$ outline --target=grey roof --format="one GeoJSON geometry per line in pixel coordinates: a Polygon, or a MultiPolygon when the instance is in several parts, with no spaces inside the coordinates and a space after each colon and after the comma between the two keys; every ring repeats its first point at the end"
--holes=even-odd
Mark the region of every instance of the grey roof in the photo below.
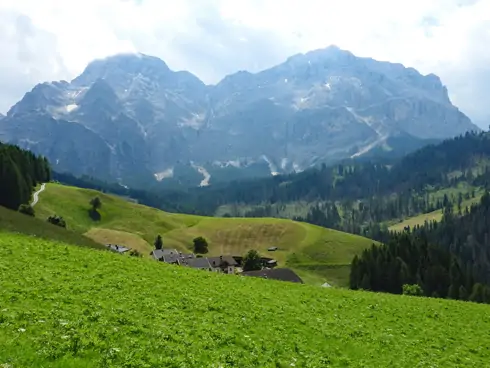
{"type": "Polygon", "coordinates": [[[175,255],[180,253],[175,249],[156,249],[152,251],[151,255],[154,259],[159,260],[163,259],[165,255],[175,255]]]}
{"type": "Polygon", "coordinates": [[[302,279],[292,270],[288,268],[278,268],[274,269],[265,269],[258,271],[251,271],[243,272],[242,275],[245,276],[258,277],[270,279],[300,283],[303,283],[302,279]]]}
{"type": "Polygon", "coordinates": [[[112,244],[108,244],[107,247],[111,250],[120,253],[124,253],[130,250],[132,248],[128,248],[123,246],[112,244]]]}
{"type": "Polygon", "coordinates": [[[220,267],[222,261],[223,262],[227,262],[229,266],[237,266],[238,264],[235,259],[231,256],[223,256],[219,257],[208,257],[208,260],[212,267],[215,268],[220,267]]]}
{"type": "Polygon", "coordinates": [[[164,256],[165,255],[170,255],[179,254],[179,252],[175,249],[163,249],[161,250],[164,256]]]}
{"type": "Polygon", "coordinates": [[[181,258],[182,260],[182,256],[179,254],[174,254],[170,255],[164,255],[163,257],[163,261],[166,263],[178,263],[181,258]]]}
{"type": "Polygon", "coordinates": [[[159,260],[163,259],[164,254],[163,254],[162,250],[156,249],[151,252],[151,255],[154,259],[159,260]]]}
{"type": "Polygon", "coordinates": [[[181,259],[180,263],[182,266],[186,266],[194,268],[211,268],[211,266],[207,258],[190,258],[188,259],[181,259]]]}

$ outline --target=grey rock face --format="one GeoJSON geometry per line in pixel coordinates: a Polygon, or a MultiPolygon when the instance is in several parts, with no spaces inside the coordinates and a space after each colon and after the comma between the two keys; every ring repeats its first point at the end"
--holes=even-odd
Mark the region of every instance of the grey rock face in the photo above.
{"type": "Polygon", "coordinates": [[[436,75],[423,76],[414,69],[395,64],[357,57],[347,51],[332,46],[327,48],[293,56],[284,63],[255,74],[242,71],[226,77],[215,86],[207,86],[191,73],[171,71],[161,59],[144,55],[119,55],[90,63],[82,74],[74,80],[39,84],[15,105],[0,122],[0,139],[16,143],[48,156],[56,170],[90,175],[136,185],[157,179],[170,178],[178,165],[187,165],[202,173],[232,166],[237,168],[266,163],[272,173],[299,171],[317,163],[358,156],[385,145],[389,138],[408,135],[416,139],[438,139],[450,137],[478,128],[450,102],[446,89],[436,75]]]}

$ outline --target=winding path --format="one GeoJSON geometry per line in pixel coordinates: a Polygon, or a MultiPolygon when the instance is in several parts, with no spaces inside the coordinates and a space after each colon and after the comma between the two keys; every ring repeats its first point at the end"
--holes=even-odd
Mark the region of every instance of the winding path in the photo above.
{"type": "Polygon", "coordinates": [[[31,207],[34,207],[37,203],[39,199],[39,194],[43,191],[44,191],[46,185],[47,184],[43,183],[38,191],[33,194],[33,200],[31,204],[31,207]]]}

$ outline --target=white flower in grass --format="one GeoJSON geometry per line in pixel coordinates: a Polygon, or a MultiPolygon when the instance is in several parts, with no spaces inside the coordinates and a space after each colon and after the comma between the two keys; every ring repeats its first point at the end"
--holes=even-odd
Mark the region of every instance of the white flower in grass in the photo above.
{"type": "Polygon", "coordinates": [[[23,328],[19,328],[18,331],[22,333],[23,333],[27,330],[23,328]]]}

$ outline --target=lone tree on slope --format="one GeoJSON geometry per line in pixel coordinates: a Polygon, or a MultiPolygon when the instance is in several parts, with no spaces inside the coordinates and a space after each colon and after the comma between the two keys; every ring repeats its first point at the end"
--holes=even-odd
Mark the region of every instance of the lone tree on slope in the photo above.
{"type": "Polygon", "coordinates": [[[92,207],[92,211],[95,212],[102,207],[102,203],[99,197],[93,197],[95,198],[91,199],[90,204],[92,207]]]}
{"type": "Polygon", "coordinates": [[[196,253],[203,254],[208,253],[208,243],[206,239],[204,237],[200,236],[201,237],[198,237],[193,240],[194,246],[194,252],[196,253]]]}
{"type": "Polygon", "coordinates": [[[261,270],[262,268],[262,262],[261,258],[259,254],[256,250],[252,249],[247,252],[243,259],[243,271],[248,271],[261,270]]]}
{"type": "Polygon", "coordinates": [[[163,241],[161,235],[157,235],[157,236],[154,242],[155,249],[160,250],[163,248],[163,241]]]}

